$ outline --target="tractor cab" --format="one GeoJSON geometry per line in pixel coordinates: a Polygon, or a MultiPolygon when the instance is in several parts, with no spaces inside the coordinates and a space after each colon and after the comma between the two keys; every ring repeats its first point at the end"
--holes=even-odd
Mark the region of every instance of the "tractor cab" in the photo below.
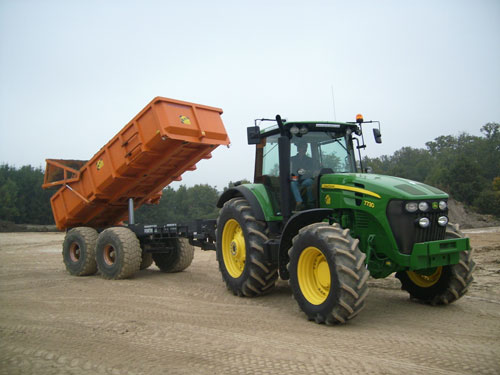
{"type": "Polygon", "coordinates": [[[324,122],[288,122],[283,120],[277,115],[276,124],[261,131],[257,123],[265,121],[274,121],[264,119],[256,120],[256,126],[248,128],[248,144],[256,144],[256,150],[254,183],[264,184],[271,198],[274,214],[289,217],[291,213],[306,209],[318,208],[319,182],[322,175],[334,173],[353,173],[363,171],[362,165],[357,165],[355,155],[355,148],[359,150],[364,147],[364,142],[360,143],[358,138],[352,135],[362,135],[360,122],[356,123],[324,122]]]}

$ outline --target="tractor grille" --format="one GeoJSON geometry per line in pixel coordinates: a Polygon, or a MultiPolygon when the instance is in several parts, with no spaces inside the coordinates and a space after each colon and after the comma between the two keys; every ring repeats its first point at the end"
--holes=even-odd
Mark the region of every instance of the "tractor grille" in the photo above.
{"type": "Polygon", "coordinates": [[[437,221],[440,216],[447,216],[448,212],[440,210],[430,210],[427,212],[408,213],[403,207],[407,202],[399,200],[392,200],[387,207],[387,216],[394,236],[400,252],[406,254],[410,254],[415,243],[440,240],[445,239],[446,227],[440,226],[437,221]],[[426,228],[421,228],[418,224],[418,220],[426,216],[430,221],[430,226],[426,228]]]}
{"type": "Polygon", "coordinates": [[[416,220],[420,218],[425,217],[429,218],[431,225],[427,228],[422,228],[416,224],[414,239],[414,243],[431,241],[444,239],[445,235],[446,227],[441,226],[437,224],[438,218],[444,214],[437,212],[432,212],[425,214],[422,213],[418,214],[416,220]]]}

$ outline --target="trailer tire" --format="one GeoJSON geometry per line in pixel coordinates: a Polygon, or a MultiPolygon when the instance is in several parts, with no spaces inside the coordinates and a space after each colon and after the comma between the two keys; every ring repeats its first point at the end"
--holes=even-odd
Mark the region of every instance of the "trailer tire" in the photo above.
{"type": "Polygon", "coordinates": [[[98,268],[103,278],[108,279],[122,279],[130,277],[136,273],[140,268],[142,257],[142,252],[139,241],[135,234],[130,229],[123,227],[112,227],[101,232],[97,240],[96,251],[96,259],[98,268]]]}
{"type": "MultiPolygon", "coordinates": [[[[397,272],[395,276],[399,279],[402,285],[400,289],[405,290],[409,293],[410,297],[424,303],[432,305],[443,305],[455,302],[465,294],[473,280],[472,274],[475,267],[475,263],[472,259],[472,250],[468,251],[464,251],[460,253],[459,263],[453,265],[438,267],[431,273],[424,274],[413,271],[405,271],[397,272]]],[[[445,238],[447,239],[456,238],[464,238],[463,234],[454,225],[448,225],[445,238]]]]}
{"type": "Polygon", "coordinates": [[[173,273],[182,271],[190,266],[194,257],[194,248],[186,238],[178,238],[173,240],[172,239],[173,251],[166,253],[155,253],[151,255],[157,267],[163,272],[168,273],[173,273]]]}
{"type": "Polygon", "coordinates": [[[76,227],[67,232],[63,244],[63,251],[62,249],[63,260],[67,270],[71,275],[78,276],[84,276],[96,274],[97,268],[95,257],[95,248],[98,235],[95,229],[87,227],[76,227]]]}
{"type": "Polygon", "coordinates": [[[301,309],[307,316],[309,320],[313,320],[317,323],[336,324],[342,324],[353,318],[363,309],[368,290],[367,280],[370,276],[365,266],[365,254],[361,252],[358,246],[359,240],[352,238],[349,233],[349,229],[343,229],[337,224],[332,225],[322,222],[311,224],[300,229],[298,234],[293,239],[293,244],[288,254],[290,259],[288,266],[290,277],[289,281],[293,294],[301,309]]]}
{"type": "Polygon", "coordinates": [[[274,286],[278,277],[277,266],[270,263],[266,258],[264,252],[264,244],[267,239],[267,223],[256,220],[253,210],[246,199],[238,197],[226,202],[220,212],[217,222],[216,253],[222,278],[229,290],[235,295],[252,297],[260,295],[271,290],[274,286]]]}
{"type": "Polygon", "coordinates": [[[146,269],[151,266],[153,262],[153,258],[151,253],[149,253],[142,251],[141,262],[140,266],[140,270],[146,269]]]}

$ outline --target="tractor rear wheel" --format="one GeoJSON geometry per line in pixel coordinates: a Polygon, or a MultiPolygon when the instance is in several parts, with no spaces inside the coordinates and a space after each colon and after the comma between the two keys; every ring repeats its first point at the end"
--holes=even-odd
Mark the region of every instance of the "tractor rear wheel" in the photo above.
{"type": "MultiPolygon", "coordinates": [[[[411,297],[427,304],[436,305],[448,304],[457,300],[465,294],[473,279],[472,274],[475,264],[472,258],[472,250],[470,251],[464,251],[460,253],[460,259],[458,264],[439,267],[430,270],[422,271],[405,271],[397,272],[396,276],[402,284],[401,289],[407,291],[411,297]]],[[[446,231],[446,239],[459,238],[465,237],[456,227],[449,225],[446,231]]]]}
{"type": "Polygon", "coordinates": [[[220,212],[217,223],[217,246],[216,253],[220,271],[228,289],[238,296],[257,296],[269,291],[274,287],[278,276],[277,267],[267,261],[264,252],[264,243],[268,240],[266,223],[256,220],[252,209],[246,199],[238,197],[226,202],[220,212]]]}
{"type": "Polygon", "coordinates": [[[163,253],[154,253],[152,257],[156,265],[162,272],[173,273],[182,271],[188,267],[192,262],[194,255],[194,248],[186,238],[178,238],[171,241],[172,248],[169,252],[163,253]]]}
{"type": "Polygon", "coordinates": [[[98,235],[97,231],[95,229],[87,227],[76,227],[67,232],[63,244],[63,251],[62,249],[63,260],[67,270],[71,275],[80,276],[92,275],[96,273],[97,267],[95,257],[95,248],[98,235]]]}
{"type": "Polygon", "coordinates": [[[289,251],[289,259],[288,269],[290,276],[289,281],[294,297],[309,320],[313,320],[317,323],[342,324],[356,316],[363,309],[365,299],[368,293],[367,281],[369,274],[365,267],[365,254],[360,251],[358,247],[359,240],[351,238],[348,229],[343,229],[337,224],[315,223],[302,228],[294,238],[292,247],[289,251]]]}
{"type": "Polygon", "coordinates": [[[139,271],[142,258],[141,256],[142,252],[139,241],[135,234],[130,229],[123,227],[112,227],[101,232],[97,240],[96,251],[96,259],[98,268],[102,276],[107,279],[122,279],[130,277],[139,271]]]}

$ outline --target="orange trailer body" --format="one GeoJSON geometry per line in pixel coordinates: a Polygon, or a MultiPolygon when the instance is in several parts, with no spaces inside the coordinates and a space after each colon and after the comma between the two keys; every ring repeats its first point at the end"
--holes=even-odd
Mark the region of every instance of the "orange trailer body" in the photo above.
{"type": "Polygon", "coordinates": [[[145,203],[159,201],[162,189],[173,181],[180,180],[183,172],[195,170],[198,162],[203,159],[209,159],[213,150],[220,145],[229,145],[230,142],[221,118],[222,109],[165,98],[156,97],[114,137],[88,161],[48,159],[43,187],[48,188],[61,185],[60,189],[51,197],[51,204],[56,225],[60,230],[78,226],[102,228],[116,224],[126,219],[128,210],[128,199],[133,197],[136,208],[145,203]]]}

